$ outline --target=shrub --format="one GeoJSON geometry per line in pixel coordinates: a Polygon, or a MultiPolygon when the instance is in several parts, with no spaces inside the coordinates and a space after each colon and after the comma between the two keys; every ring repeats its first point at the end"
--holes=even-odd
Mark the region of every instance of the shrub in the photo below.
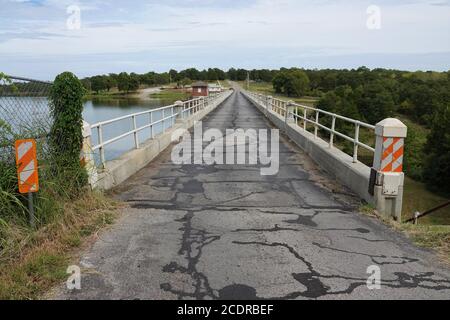
{"type": "Polygon", "coordinates": [[[76,190],[87,184],[87,174],[80,162],[80,151],[82,147],[83,139],[82,131],[83,117],[82,119],[84,89],[82,84],[75,75],[69,72],[65,72],[57,76],[52,87],[50,94],[50,108],[53,119],[53,123],[50,134],[50,146],[52,166],[53,172],[57,178],[67,189],[63,191],[69,191],[73,188],[76,190]]]}

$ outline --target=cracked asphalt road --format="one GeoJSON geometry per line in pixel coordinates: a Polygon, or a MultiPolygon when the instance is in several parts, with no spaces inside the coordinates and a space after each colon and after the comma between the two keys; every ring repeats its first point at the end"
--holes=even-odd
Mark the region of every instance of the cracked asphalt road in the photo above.
{"type": "MultiPolygon", "coordinates": [[[[111,230],[106,231],[81,258],[80,265],[83,269],[81,291],[68,292],[61,289],[60,298],[69,299],[450,299],[450,271],[441,267],[432,253],[414,246],[402,235],[357,212],[358,200],[348,191],[318,169],[302,151],[282,136],[280,148],[280,173],[275,176],[260,176],[260,166],[228,165],[174,165],[170,160],[171,150],[167,150],[157,159],[126,182],[116,190],[117,197],[128,204],[122,217],[111,230]],[[381,268],[382,290],[369,290],[366,284],[368,279],[367,268],[374,264],[381,268]]],[[[238,91],[204,120],[204,128],[243,128],[267,129],[271,126],[260,113],[238,91]]]]}

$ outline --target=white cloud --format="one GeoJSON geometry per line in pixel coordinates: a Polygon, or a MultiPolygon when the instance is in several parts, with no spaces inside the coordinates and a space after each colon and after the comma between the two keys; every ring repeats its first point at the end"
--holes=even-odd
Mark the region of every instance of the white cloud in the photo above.
{"type": "Polygon", "coordinates": [[[135,53],[158,50],[176,50],[180,56],[191,56],[196,51],[215,52],[217,60],[226,59],[227,49],[244,52],[269,49],[273,55],[278,49],[282,57],[305,56],[330,56],[344,54],[365,54],[369,53],[398,54],[414,54],[434,52],[450,52],[448,37],[450,29],[450,6],[442,5],[443,1],[380,0],[368,1],[355,1],[258,0],[237,2],[204,0],[129,1],[113,2],[104,1],[38,0],[32,1],[10,0],[7,12],[0,13],[0,55],[28,56],[31,51],[37,57],[71,56],[82,55],[135,53]],[[82,10],[82,30],[67,30],[65,7],[78,2],[82,10]],[[366,29],[366,9],[371,4],[379,5],[382,11],[382,29],[375,31],[366,29]],[[225,48],[225,52],[220,52],[219,48],[225,48]],[[14,22],[11,18],[12,14],[14,10],[14,22]]]}

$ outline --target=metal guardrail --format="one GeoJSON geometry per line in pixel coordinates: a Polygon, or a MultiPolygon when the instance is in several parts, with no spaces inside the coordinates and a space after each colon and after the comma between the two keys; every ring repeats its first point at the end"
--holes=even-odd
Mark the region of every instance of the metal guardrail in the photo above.
{"type": "Polygon", "coordinates": [[[223,94],[217,94],[206,97],[202,97],[182,102],[179,104],[174,104],[156,109],[153,109],[116,118],[109,120],[96,123],[90,126],[92,130],[97,129],[98,144],[92,146],[92,151],[99,151],[101,164],[104,168],[106,162],[105,151],[105,147],[117,141],[132,135],[134,136],[134,141],[135,149],[139,149],[140,145],[138,133],[146,129],[150,129],[150,139],[154,139],[154,129],[158,124],[162,124],[162,133],[171,128],[174,124],[177,118],[186,119],[204,109],[212,103],[215,100],[223,94]],[[104,127],[124,120],[131,120],[132,125],[132,129],[124,133],[114,137],[106,141],[104,139],[103,131],[104,127]],[[137,126],[137,117],[148,115],[148,123],[140,127],[137,126]],[[161,114],[161,118],[156,120],[154,116],[156,112],[161,114]]]}
{"type": "Polygon", "coordinates": [[[375,154],[375,149],[372,147],[360,141],[360,131],[361,127],[375,131],[375,126],[353,119],[336,114],[320,109],[303,105],[290,101],[286,101],[261,94],[245,90],[244,92],[258,103],[264,106],[269,110],[274,112],[285,118],[286,123],[290,119],[294,120],[295,124],[302,122],[302,126],[305,131],[307,131],[307,125],[311,123],[314,127],[314,137],[319,139],[318,134],[319,129],[322,129],[330,133],[329,142],[330,148],[334,147],[335,135],[353,143],[353,161],[354,163],[358,162],[358,148],[361,147],[375,154]],[[336,121],[338,119],[354,125],[355,129],[355,134],[353,138],[336,130],[336,121]],[[323,115],[331,117],[331,126],[330,128],[320,123],[320,116],[323,115]],[[308,112],[315,115],[314,120],[308,118],[308,112]],[[302,109],[302,113],[298,111],[302,109]]]}

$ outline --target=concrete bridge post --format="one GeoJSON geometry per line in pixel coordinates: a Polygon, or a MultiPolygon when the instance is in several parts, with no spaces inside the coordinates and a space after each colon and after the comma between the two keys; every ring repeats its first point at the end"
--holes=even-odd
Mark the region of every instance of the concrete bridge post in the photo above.
{"type": "Polygon", "coordinates": [[[176,122],[183,122],[187,116],[185,114],[184,109],[184,105],[183,101],[176,101],[175,104],[175,108],[174,110],[175,114],[179,114],[178,115],[176,118],[176,122]]]}
{"type": "Polygon", "coordinates": [[[404,146],[404,142],[407,135],[407,127],[398,119],[389,118],[384,120],[377,124],[375,129],[376,139],[376,149],[370,182],[369,193],[374,196],[375,204],[378,211],[388,217],[401,221],[404,180],[403,166],[404,146]]]}
{"type": "Polygon", "coordinates": [[[286,103],[285,120],[286,125],[295,123],[295,119],[294,114],[295,108],[296,108],[293,101],[289,101],[286,103]]]}
{"type": "Polygon", "coordinates": [[[93,187],[95,186],[98,180],[98,174],[97,169],[94,158],[94,153],[92,150],[92,132],[90,124],[83,120],[83,129],[82,127],[83,135],[83,142],[81,154],[81,161],[85,168],[88,174],[88,180],[89,184],[93,187]]]}
{"type": "Polygon", "coordinates": [[[204,109],[208,106],[205,100],[205,97],[201,97],[201,102],[200,100],[201,106],[202,111],[204,109]]]}
{"type": "Polygon", "coordinates": [[[273,97],[271,96],[267,96],[266,107],[266,114],[265,114],[267,117],[268,113],[269,109],[271,112],[272,110],[273,97]]]}

